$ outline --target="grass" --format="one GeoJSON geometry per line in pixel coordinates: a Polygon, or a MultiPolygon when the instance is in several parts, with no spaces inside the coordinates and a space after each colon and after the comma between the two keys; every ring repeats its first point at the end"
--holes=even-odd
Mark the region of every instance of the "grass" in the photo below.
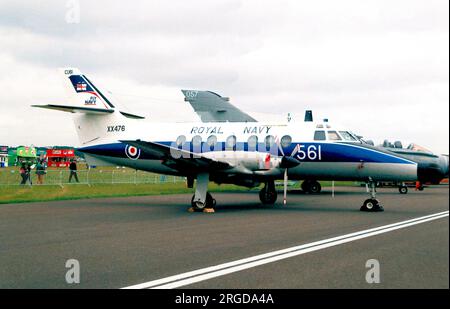
{"type": "MultiPolygon", "coordinates": [[[[193,193],[195,190],[187,188],[184,183],[163,183],[161,184],[98,184],[92,185],[76,184],[61,186],[55,185],[37,186],[39,185],[29,186],[0,186],[0,204],[11,203],[17,203],[60,200],[66,200],[90,198],[109,197],[119,197],[136,196],[157,195],[170,194],[193,193]]],[[[246,191],[249,189],[232,185],[218,185],[210,183],[209,187],[211,192],[240,191],[246,191]]]]}
{"type": "MultiPolygon", "coordinates": [[[[185,183],[181,182],[175,183],[137,184],[96,184],[92,185],[82,184],[71,184],[62,186],[56,185],[47,185],[43,186],[35,185],[31,186],[27,185],[23,186],[0,186],[0,204],[33,202],[59,200],[67,200],[91,198],[110,197],[145,196],[171,194],[193,193],[194,189],[187,188],[185,183]]],[[[226,184],[220,185],[209,183],[209,192],[222,192],[249,191],[249,188],[226,184]]],[[[354,182],[335,182],[335,186],[354,186],[354,182]]],[[[321,181],[323,187],[331,186],[331,181],[321,181]]],[[[301,182],[297,182],[294,186],[289,187],[289,189],[295,189],[299,187],[301,182]]],[[[258,187],[252,190],[259,190],[258,187]]]]}
{"type": "MultiPolygon", "coordinates": [[[[60,200],[64,200],[105,197],[119,197],[172,194],[193,193],[193,189],[187,188],[184,179],[180,177],[166,176],[141,171],[137,172],[127,168],[101,167],[88,171],[79,165],[79,179],[82,184],[67,184],[69,173],[68,169],[49,169],[44,179],[45,185],[19,186],[20,176],[17,167],[11,167],[0,170],[0,204],[60,200]]],[[[248,191],[249,189],[233,185],[218,185],[210,182],[209,191],[213,192],[236,191],[248,191]]],[[[354,186],[354,182],[335,181],[335,186],[354,186]]],[[[301,182],[292,182],[288,189],[300,188],[301,182]]],[[[332,181],[320,181],[322,187],[332,186],[332,181]]],[[[33,170],[32,175],[35,184],[37,180],[33,170]]],[[[283,186],[277,186],[279,190],[283,186]]]]}
{"type": "MultiPolygon", "coordinates": [[[[139,183],[180,182],[184,182],[183,177],[165,176],[143,171],[137,171],[127,168],[99,167],[88,171],[84,168],[80,168],[77,172],[80,183],[90,184],[127,183],[132,184],[139,183]]],[[[47,185],[64,185],[68,183],[70,171],[66,168],[57,169],[55,168],[49,168],[46,175],[44,177],[44,183],[47,185]]],[[[9,167],[7,168],[0,169],[0,185],[19,185],[21,178],[18,167],[9,167]]],[[[37,177],[34,170],[32,170],[31,175],[33,182],[36,183],[37,177]]]]}

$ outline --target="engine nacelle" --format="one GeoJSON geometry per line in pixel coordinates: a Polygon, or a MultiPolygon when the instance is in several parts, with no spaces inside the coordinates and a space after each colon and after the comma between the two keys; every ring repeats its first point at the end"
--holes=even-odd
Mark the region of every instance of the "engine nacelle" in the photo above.
{"type": "Polygon", "coordinates": [[[269,170],[281,167],[282,158],[269,153],[257,152],[231,151],[225,151],[221,152],[214,152],[202,154],[206,157],[220,161],[225,162],[233,166],[241,166],[250,171],[269,170]]]}

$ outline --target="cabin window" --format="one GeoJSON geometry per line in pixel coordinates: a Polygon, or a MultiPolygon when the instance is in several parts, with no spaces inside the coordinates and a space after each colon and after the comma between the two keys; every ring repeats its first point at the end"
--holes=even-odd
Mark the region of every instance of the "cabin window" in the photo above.
{"type": "Polygon", "coordinates": [[[226,149],[228,150],[232,149],[235,150],[236,142],[236,136],[233,135],[229,136],[226,140],[226,149]]]}
{"type": "Polygon", "coordinates": [[[275,140],[274,136],[270,135],[269,135],[265,137],[265,144],[266,150],[268,150],[275,144],[275,140]]]}
{"type": "Polygon", "coordinates": [[[287,135],[286,135],[281,138],[281,146],[284,148],[286,148],[290,146],[292,142],[292,140],[291,136],[287,135]]]}
{"type": "Polygon", "coordinates": [[[344,140],[349,141],[356,141],[356,139],[351,135],[352,134],[346,131],[339,131],[340,134],[344,140]]]}
{"type": "Polygon", "coordinates": [[[326,140],[326,138],[325,131],[315,131],[314,135],[314,139],[315,141],[320,140],[326,140]]]}
{"type": "Polygon", "coordinates": [[[336,131],[328,131],[328,140],[334,141],[339,140],[341,140],[341,138],[336,131]]]}
{"type": "Polygon", "coordinates": [[[248,139],[248,149],[252,150],[256,150],[258,143],[258,137],[255,135],[251,135],[248,139]]]}
{"type": "Polygon", "coordinates": [[[196,148],[201,147],[202,139],[200,135],[197,135],[192,138],[192,144],[194,148],[196,148]]]}
{"type": "Polygon", "coordinates": [[[217,137],[214,135],[212,135],[208,137],[206,142],[209,147],[211,148],[215,146],[217,142],[217,137]]]}
{"type": "Polygon", "coordinates": [[[177,137],[176,142],[176,146],[178,147],[182,147],[182,146],[186,141],[186,136],[182,135],[181,135],[177,137]]]}

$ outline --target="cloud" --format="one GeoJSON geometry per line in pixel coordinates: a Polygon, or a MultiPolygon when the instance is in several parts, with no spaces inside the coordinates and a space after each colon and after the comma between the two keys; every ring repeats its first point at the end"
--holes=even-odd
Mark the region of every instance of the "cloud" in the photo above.
{"type": "Polygon", "coordinates": [[[5,74],[0,79],[0,107],[8,106],[1,115],[1,130],[13,131],[12,117],[19,123],[28,123],[51,118],[51,124],[40,122],[40,130],[45,133],[16,133],[6,136],[0,134],[0,143],[28,143],[33,140],[46,144],[59,143],[65,140],[74,144],[76,139],[66,125],[67,115],[59,119],[45,111],[30,111],[27,106],[43,99],[64,100],[59,94],[54,69],[63,66],[78,66],[97,82],[101,83],[132,110],[145,111],[152,119],[186,121],[198,119],[182,99],[179,88],[208,89],[231,97],[232,102],[244,110],[259,115],[259,119],[284,119],[288,111],[302,119],[305,108],[310,108],[320,117],[326,117],[346,125],[366,136],[379,140],[390,137],[415,141],[436,151],[448,153],[449,14],[448,1],[403,0],[394,1],[277,1],[197,1],[137,1],[127,5],[119,1],[80,1],[80,24],[68,24],[65,19],[70,1],[0,1],[0,67],[5,74]],[[64,128],[55,132],[54,127],[64,128]]]}

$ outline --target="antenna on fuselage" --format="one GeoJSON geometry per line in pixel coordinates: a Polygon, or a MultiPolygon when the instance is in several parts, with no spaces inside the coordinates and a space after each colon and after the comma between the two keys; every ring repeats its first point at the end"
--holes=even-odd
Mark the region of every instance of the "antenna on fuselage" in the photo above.
{"type": "Polygon", "coordinates": [[[305,115],[304,121],[307,122],[313,122],[313,117],[312,110],[306,110],[305,115]]]}
{"type": "Polygon", "coordinates": [[[287,116],[287,120],[289,123],[292,119],[291,113],[288,113],[287,116]]]}

